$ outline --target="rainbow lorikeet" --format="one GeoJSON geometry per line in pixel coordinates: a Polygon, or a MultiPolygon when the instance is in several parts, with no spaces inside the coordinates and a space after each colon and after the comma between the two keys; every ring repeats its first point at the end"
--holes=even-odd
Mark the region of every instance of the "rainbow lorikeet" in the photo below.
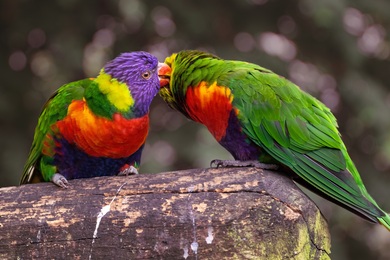
{"type": "Polygon", "coordinates": [[[236,162],[216,160],[217,165],[269,165],[271,169],[276,165],[296,177],[298,181],[321,195],[372,222],[380,223],[390,230],[390,216],[382,210],[368,193],[356,168],[350,157],[337,129],[336,118],[326,106],[291,82],[267,69],[247,62],[225,60],[205,52],[189,50],[176,53],[165,59],[165,66],[160,67],[159,72],[161,88],[160,95],[171,107],[181,112],[188,118],[205,125],[218,142],[231,153],[234,159],[243,162],[236,162]]]}
{"type": "Polygon", "coordinates": [[[40,116],[35,131],[34,138],[21,180],[21,184],[44,181],[53,181],[56,185],[67,188],[69,179],[84,178],[100,176],[110,176],[120,174],[138,173],[141,155],[148,132],[149,124],[149,106],[160,88],[159,79],[157,74],[158,62],[157,58],[145,52],[131,52],[122,54],[106,64],[97,77],[77,81],[66,84],[59,88],[46,103],[40,116]]]}

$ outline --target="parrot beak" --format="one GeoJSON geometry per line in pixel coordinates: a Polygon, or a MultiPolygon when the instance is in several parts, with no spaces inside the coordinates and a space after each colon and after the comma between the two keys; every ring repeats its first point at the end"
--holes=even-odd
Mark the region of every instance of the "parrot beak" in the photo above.
{"type": "Polygon", "coordinates": [[[169,86],[170,79],[171,73],[171,69],[167,64],[158,62],[158,75],[160,82],[160,87],[163,88],[169,86]]]}

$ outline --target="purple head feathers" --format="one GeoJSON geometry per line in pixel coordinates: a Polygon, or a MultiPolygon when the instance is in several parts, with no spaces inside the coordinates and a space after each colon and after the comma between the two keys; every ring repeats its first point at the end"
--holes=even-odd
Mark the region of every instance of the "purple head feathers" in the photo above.
{"type": "Polygon", "coordinates": [[[108,63],[107,63],[103,70],[112,77],[123,83],[127,84],[135,103],[132,111],[138,116],[141,116],[148,113],[150,104],[160,88],[159,78],[157,73],[158,59],[152,55],[146,52],[139,51],[137,52],[123,53],[108,63]]]}

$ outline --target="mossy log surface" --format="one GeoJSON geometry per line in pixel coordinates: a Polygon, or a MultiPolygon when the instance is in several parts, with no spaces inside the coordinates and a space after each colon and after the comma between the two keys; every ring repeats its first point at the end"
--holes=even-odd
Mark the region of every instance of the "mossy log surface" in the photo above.
{"type": "Polygon", "coordinates": [[[40,183],[0,189],[0,259],[330,259],[330,237],[326,222],[315,204],[288,178],[279,173],[253,168],[223,168],[219,169],[195,169],[155,174],[143,174],[135,176],[106,177],[72,180],[70,189],[62,189],[50,183],[40,183]]]}

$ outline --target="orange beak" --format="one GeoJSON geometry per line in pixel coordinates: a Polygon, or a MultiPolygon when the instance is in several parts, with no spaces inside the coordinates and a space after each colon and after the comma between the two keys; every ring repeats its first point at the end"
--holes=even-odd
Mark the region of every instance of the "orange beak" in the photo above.
{"type": "Polygon", "coordinates": [[[171,67],[164,63],[159,63],[158,66],[158,74],[160,81],[160,87],[162,88],[168,86],[169,86],[170,79],[171,73],[171,67]]]}

